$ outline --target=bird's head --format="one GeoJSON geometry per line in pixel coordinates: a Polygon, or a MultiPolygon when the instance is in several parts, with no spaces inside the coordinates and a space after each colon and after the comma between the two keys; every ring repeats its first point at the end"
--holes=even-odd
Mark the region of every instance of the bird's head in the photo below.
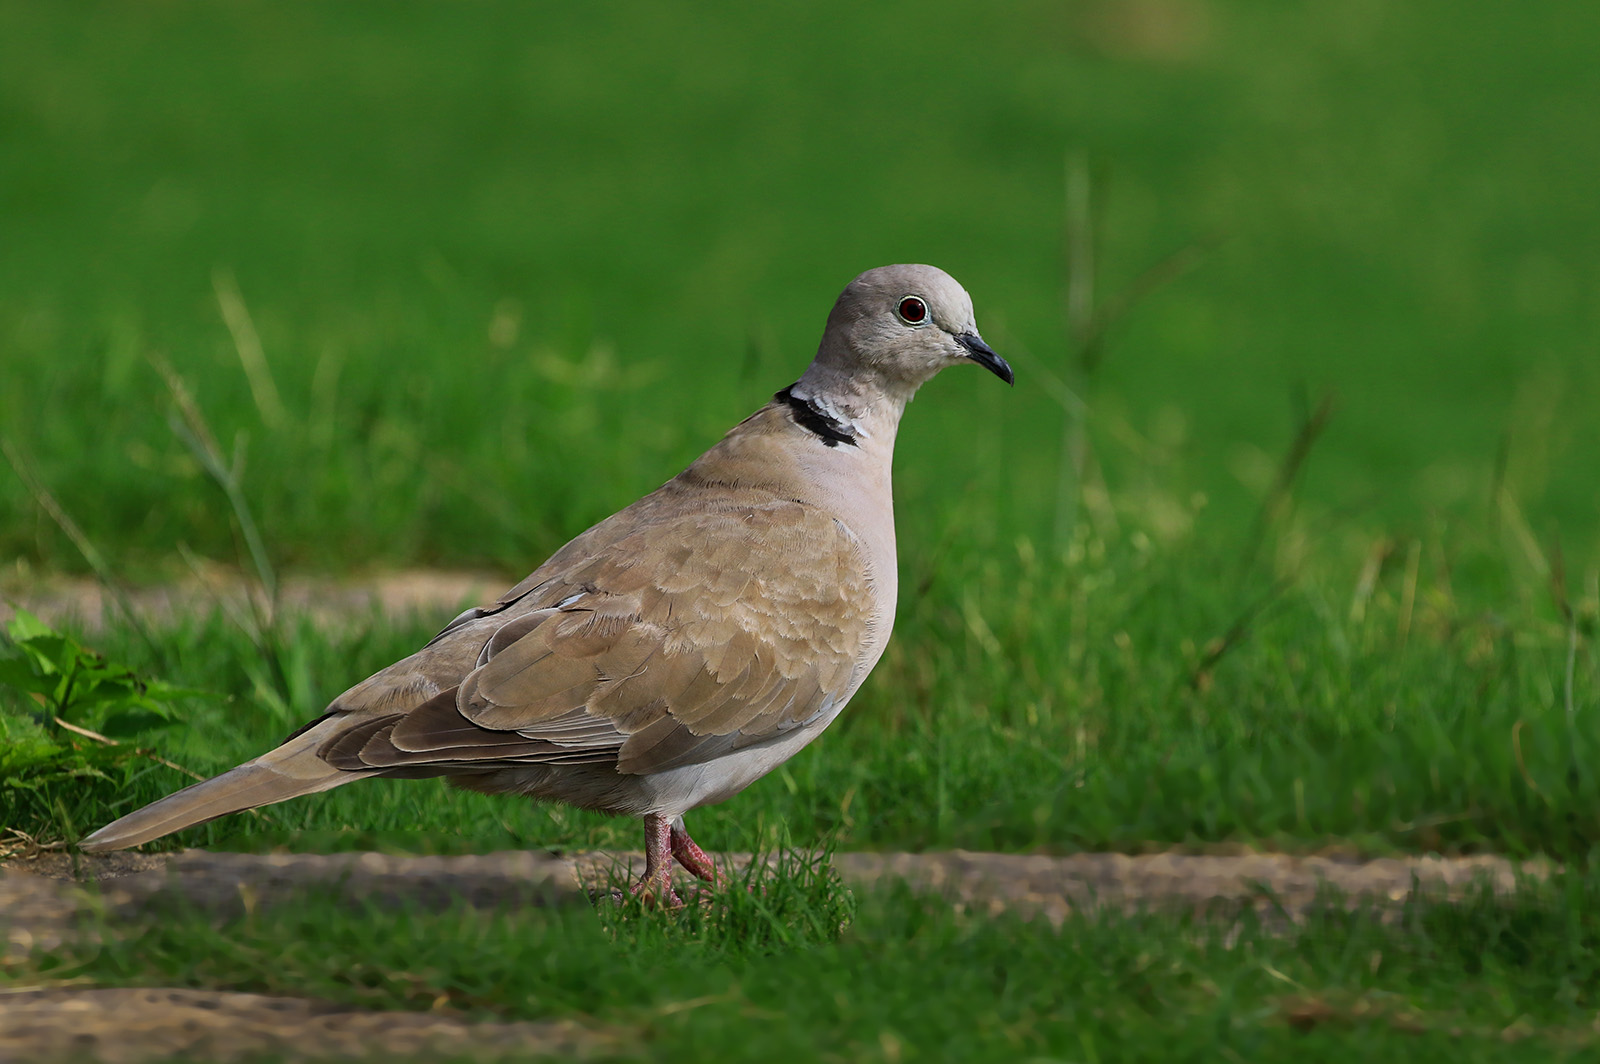
{"type": "Polygon", "coordinates": [[[903,264],[882,267],[862,273],[845,288],[830,314],[817,360],[849,375],[867,374],[879,378],[887,390],[911,392],[946,366],[975,361],[1009,384],[1015,381],[1011,367],[981,339],[976,326],[971,299],[962,286],[942,270],[926,265],[903,264]]]}

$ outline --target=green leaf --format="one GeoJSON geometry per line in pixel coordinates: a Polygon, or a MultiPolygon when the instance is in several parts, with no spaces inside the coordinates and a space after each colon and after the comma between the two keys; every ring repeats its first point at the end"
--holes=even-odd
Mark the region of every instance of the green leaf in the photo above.
{"type": "Polygon", "coordinates": [[[37,636],[24,641],[18,641],[17,645],[42,675],[59,675],[73,671],[78,659],[78,647],[64,636],[51,634],[37,636]]]}
{"type": "Polygon", "coordinates": [[[45,694],[54,689],[55,681],[41,676],[31,667],[26,659],[20,656],[0,658],[0,683],[26,692],[45,694]]]}
{"type": "Polygon", "coordinates": [[[18,608],[13,619],[7,626],[7,632],[11,639],[19,643],[43,636],[51,636],[59,634],[29,611],[18,608]]]}

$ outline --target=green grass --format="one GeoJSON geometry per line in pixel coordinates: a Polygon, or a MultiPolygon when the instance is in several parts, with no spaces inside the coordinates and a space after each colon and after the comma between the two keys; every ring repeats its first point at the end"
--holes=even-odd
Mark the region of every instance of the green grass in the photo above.
{"type": "MultiPolygon", "coordinates": [[[[728,803],[691,814],[696,837],[719,850],[770,845],[781,830],[800,843],[832,838],[842,848],[916,849],[950,847],[1056,851],[1239,842],[1297,850],[1340,844],[1366,850],[1484,850],[1582,859],[1600,836],[1596,732],[1567,713],[1565,675],[1571,643],[1561,625],[1524,618],[1465,615],[1434,591],[1415,595],[1407,635],[1399,635],[1405,570],[1379,581],[1358,623],[1328,587],[1308,580],[1272,602],[1242,639],[1208,667],[1204,642],[1231,624],[1229,598],[1184,600],[1161,593],[1175,575],[1157,558],[1106,563],[1085,560],[1007,588],[982,563],[950,563],[939,578],[966,613],[940,606],[934,589],[911,609],[889,654],[841,722],[803,754],[728,803]],[[990,594],[1010,596],[1010,611],[989,605],[990,594]]],[[[285,674],[296,678],[285,706],[256,647],[226,620],[189,621],[158,636],[154,651],[129,632],[112,629],[94,642],[112,658],[206,695],[184,706],[185,725],[142,740],[189,770],[210,775],[269,748],[348,684],[421,644],[433,627],[374,620],[341,632],[294,621],[284,626],[285,674]]],[[[170,844],[471,850],[521,846],[639,845],[638,825],[513,798],[457,793],[438,781],[368,781],[180,833],[170,844]]],[[[186,782],[184,775],[137,761],[131,774],[16,793],[6,822],[44,838],[73,838],[186,782]]],[[[1599,671],[1586,638],[1572,657],[1576,710],[1586,714],[1599,671]]],[[[0,691],[12,710],[24,708],[15,692],[0,691]]]]}
{"type": "Polygon", "coordinates": [[[611,906],[503,911],[381,909],[317,894],[226,920],[185,907],[107,929],[96,944],[36,954],[0,975],[13,986],[82,979],[105,985],[182,985],[321,997],[359,1007],[429,1009],[441,1003],[481,1018],[571,1019],[620,1034],[621,1056],[673,1060],[704,1056],[744,1060],[982,1060],[986,1059],[1123,1060],[1405,1060],[1438,1056],[1471,1061],[1586,1059],[1595,1052],[1594,1014],[1600,982],[1600,879],[1578,871],[1498,900],[1483,894],[1452,903],[1417,898],[1391,923],[1324,905],[1283,934],[1269,933],[1255,917],[1216,923],[1159,914],[1075,916],[1058,929],[1014,918],[962,915],[943,902],[894,888],[848,898],[834,880],[792,862],[764,894],[735,890],[711,908],[667,915],[611,906]]]}

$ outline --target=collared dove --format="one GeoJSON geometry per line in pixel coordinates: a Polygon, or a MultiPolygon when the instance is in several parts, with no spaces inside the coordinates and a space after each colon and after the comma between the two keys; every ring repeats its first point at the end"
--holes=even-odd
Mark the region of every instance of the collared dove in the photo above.
{"type": "Polygon", "coordinates": [[[462,612],[419,651],[366,679],[335,699],[324,714],[263,756],[137,810],[83,839],[83,851],[131,847],[199,822],[374,776],[443,777],[475,791],[517,793],[645,820],[646,869],[634,892],[673,906],[672,859],[715,885],[717,869],[684,829],[683,813],[733,796],[814,740],[849,702],[885,650],[894,618],[898,582],[891,488],[892,454],[898,423],[915,390],[945,366],[975,361],[1011,384],[1013,370],[979,337],[967,291],[940,269],[898,264],[868,271],[847,285],[828,318],[817,355],[805,373],[667,484],[581,534],[494,603],[462,612]]]}

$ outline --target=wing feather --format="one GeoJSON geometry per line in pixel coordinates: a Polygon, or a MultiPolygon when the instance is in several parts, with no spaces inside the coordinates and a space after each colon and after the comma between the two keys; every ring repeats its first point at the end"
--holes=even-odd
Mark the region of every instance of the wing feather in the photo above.
{"type": "MultiPolygon", "coordinates": [[[[701,762],[772,739],[810,721],[848,693],[874,615],[870,576],[852,537],[823,512],[785,500],[684,515],[650,524],[554,571],[565,550],[495,606],[461,615],[429,648],[465,662],[454,684],[417,665],[399,679],[427,697],[408,712],[382,714],[359,722],[327,743],[322,755],[338,767],[399,770],[441,765],[613,763],[623,773],[648,773],[701,762]]],[[[390,682],[381,702],[397,701],[390,682]]]]}

